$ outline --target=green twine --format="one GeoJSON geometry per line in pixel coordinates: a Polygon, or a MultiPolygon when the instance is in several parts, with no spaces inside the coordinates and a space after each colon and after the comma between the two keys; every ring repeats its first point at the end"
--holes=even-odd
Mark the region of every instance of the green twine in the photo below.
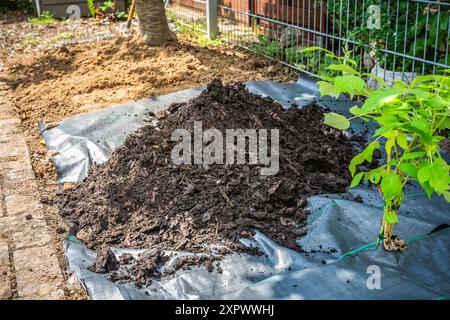
{"type": "MultiPolygon", "coordinates": [[[[361,251],[365,252],[368,251],[375,251],[378,249],[377,242],[371,242],[348,252],[342,255],[337,260],[341,260],[347,256],[353,255],[361,251]],[[374,246],[375,248],[368,249],[374,246]]],[[[408,244],[412,243],[412,242],[430,237],[450,230],[450,226],[446,228],[438,231],[431,234],[423,234],[412,237],[404,241],[408,244]]],[[[380,240],[381,243],[384,240],[380,240]]]]}
{"type": "Polygon", "coordinates": [[[82,244],[82,240],[81,242],[75,235],[68,233],[66,235],[66,239],[69,241],[82,244]]]}

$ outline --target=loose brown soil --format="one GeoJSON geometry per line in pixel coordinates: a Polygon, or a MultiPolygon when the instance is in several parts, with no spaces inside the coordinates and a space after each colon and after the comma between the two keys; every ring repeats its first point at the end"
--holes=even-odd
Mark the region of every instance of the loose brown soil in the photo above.
{"type": "Polygon", "coordinates": [[[110,28],[110,24],[95,19],[55,20],[48,24],[37,24],[27,21],[31,18],[35,18],[36,15],[25,10],[19,10],[17,11],[10,11],[0,12],[0,60],[5,60],[16,57],[19,55],[41,51],[73,43],[98,40],[113,37],[113,33],[110,28]]]}
{"type": "MultiPolygon", "coordinates": [[[[144,248],[152,248],[152,263],[146,263],[139,279],[134,279],[139,283],[148,283],[148,279],[156,274],[157,263],[165,250],[183,250],[199,253],[210,253],[208,245],[220,243],[233,251],[249,251],[238,240],[242,237],[251,237],[254,229],[258,229],[281,245],[301,251],[295,240],[304,234],[307,212],[304,208],[307,195],[344,192],[349,183],[348,163],[354,154],[352,145],[340,132],[322,124],[324,110],[313,104],[301,110],[294,108],[286,110],[272,100],[248,93],[242,85],[224,86],[217,80],[212,82],[202,94],[188,103],[173,104],[166,114],[153,115],[161,119],[157,128],[151,125],[141,128],[129,137],[113,154],[108,162],[93,169],[88,178],[72,189],[64,191],[57,199],[61,213],[76,234],[91,248],[104,250],[105,246],[144,248]],[[171,159],[171,152],[176,142],[171,142],[171,135],[175,129],[183,128],[192,133],[194,121],[202,121],[203,130],[214,128],[223,133],[228,129],[279,129],[280,167],[277,175],[265,176],[260,174],[261,165],[174,165],[171,159]]],[[[199,261],[211,265],[211,260],[199,261]]],[[[98,256],[108,257],[107,253],[98,256]]]]}
{"type": "Polygon", "coordinates": [[[146,47],[129,40],[117,39],[91,43],[77,44],[21,56],[7,61],[4,74],[0,76],[0,81],[5,81],[10,87],[10,99],[15,103],[16,109],[25,127],[25,132],[29,137],[29,144],[32,161],[37,177],[55,180],[55,171],[49,159],[50,155],[41,141],[37,125],[39,121],[56,121],[75,115],[119,104],[160,95],[208,83],[216,76],[228,82],[268,79],[283,81],[291,81],[298,77],[297,73],[287,68],[275,65],[266,59],[224,47],[215,47],[211,48],[191,44],[183,40],[185,36],[179,35],[179,43],[173,43],[161,48],[146,47]]]}

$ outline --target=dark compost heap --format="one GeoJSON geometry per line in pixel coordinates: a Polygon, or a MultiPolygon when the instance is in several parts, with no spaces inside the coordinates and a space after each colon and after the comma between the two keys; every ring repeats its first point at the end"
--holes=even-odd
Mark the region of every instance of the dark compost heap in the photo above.
{"type": "MultiPolygon", "coordinates": [[[[138,130],[127,138],[123,145],[116,149],[109,161],[92,169],[88,178],[71,189],[63,191],[56,200],[61,213],[73,232],[83,240],[89,248],[97,250],[98,258],[93,270],[100,272],[116,270],[117,264],[106,247],[149,248],[135,264],[133,279],[139,284],[148,284],[150,278],[159,274],[156,267],[162,263],[164,250],[175,250],[199,253],[211,253],[210,244],[222,244],[228,249],[220,253],[250,251],[238,241],[243,237],[251,237],[253,230],[257,229],[279,244],[300,251],[295,239],[305,234],[307,212],[305,208],[307,195],[344,192],[351,178],[348,172],[348,164],[354,154],[352,144],[341,132],[322,124],[324,110],[313,103],[301,110],[294,107],[287,110],[269,98],[265,98],[249,93],[243,85],[224,85],[218,80],[214,80],[199,96],[186,103],[174,104],[164,114],[150,115],[159,119],[157,127],[149,125],[138,130]],[[224,133],[226,129],[279,129],[280,161],[278,174],[266,176],[260,174],[261,165],[238,164],[228,165],[174,165],[171,159],[171,151],[176,142],[171,141],[171,135],[175,129],[183,128],[193,132],[194,121],[202,121],[203,129],[215,128],[224,133]]],[[[211,258],[202,257],[194,261],[181,261],[175,268],[191,263],[202,264],[212,270],[211,258]]],[[[121,279],[117,272],[111,271],[116,279],[121,279]]],[[[120,260],[133,260],[127,256],[120,260]]]]}

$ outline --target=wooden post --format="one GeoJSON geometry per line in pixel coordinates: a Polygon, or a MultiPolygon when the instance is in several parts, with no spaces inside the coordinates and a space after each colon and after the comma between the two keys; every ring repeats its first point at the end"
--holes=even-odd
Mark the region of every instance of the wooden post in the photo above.
{"type": "Polygon", "coordinates": [[[129,12],[127,20],[127,26],[126,24],[127,29],[130,29],[131,26],[131,22],[133,18],[135,11],[135,0],[132,0],[132,1],[129,12]]]}

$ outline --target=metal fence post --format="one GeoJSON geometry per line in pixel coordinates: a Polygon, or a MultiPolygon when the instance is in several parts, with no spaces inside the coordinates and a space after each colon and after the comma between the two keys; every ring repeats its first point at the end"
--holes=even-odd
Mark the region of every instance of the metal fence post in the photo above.
{"type": "Polygon", "coordinates": [[[217,0],[207,0],[206,3],[206,10],[207,30],[207,34],[209,39],[213,39],[217,36],[218,30],[218,20],[217,18],[218,4],[217,0]]]}

